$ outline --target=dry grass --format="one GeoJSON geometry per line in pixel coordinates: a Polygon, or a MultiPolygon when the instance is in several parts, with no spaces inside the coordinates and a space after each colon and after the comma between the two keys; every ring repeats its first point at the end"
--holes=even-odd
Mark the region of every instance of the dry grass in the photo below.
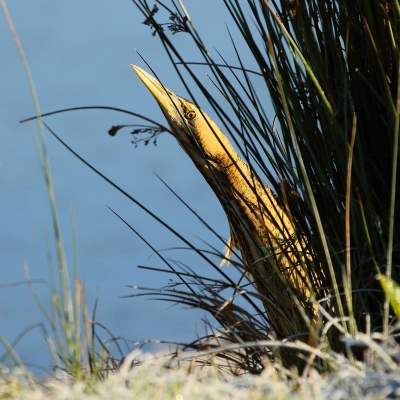
{"type": "Polygon", "coordinates": [[[396,366],[390,366],[374,352],[374,362],[369,365],[361,363],[352,366],[347,359],[340,356],[336,357],[337,372],[321,375],[314,370],[309,371],[308,377],[299,376],[293,371],[268,366],[259,377],[248,374],[238,377],[221,373],[219,369],[212,366],[195,369],[192,374],[188,374],[187,366],[181,363],[180,367],[167,368],[166,357],[153,358],[146,357],[137,352],[129,356],[118,372],[112,374],[103,381],[74,382],[68,379],[62,379],[43,382],[30,387],[23,376],[16,369],[6,383],[0,380],[0,398],[38,400],[47,398],[56,400],[77,399],[93,400],[98,399],[187,400],[217,400],[226,399],[239,400],[284,399],[372,399],[383,399],[389,396],[400,396],[400,369],[396,366]],[[127,368],[134,358],[137,362],[140,358],[143,362],[130,370],[127,368]]]}

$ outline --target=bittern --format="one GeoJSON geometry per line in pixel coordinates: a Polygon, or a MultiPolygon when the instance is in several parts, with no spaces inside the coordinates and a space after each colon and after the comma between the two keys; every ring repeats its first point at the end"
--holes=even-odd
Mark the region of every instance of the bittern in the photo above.
{"type": "Polygon", "coordinates": [[[298,321],[300,314],[295,309],[303,306],[312,321],[315,310],[310,299],[311,284],[305,261],[307,257],[305,242],[295,230],[292,218],[275,194],[239,156],[227,138],[213,120],[201,109],[192,102],[173,93],[152,76],[137,66],[131,65],[138,76],[154,97],[162,111],[177,141],[203,176],[218,198],[226,214],[230,227],[231,236],[228,242],[229,252],[239,248],[244,264],[245,272],[261,297],[273,329],[278,337],[283,338],[298,333],[299,325],[305,326],[298,321]]]}

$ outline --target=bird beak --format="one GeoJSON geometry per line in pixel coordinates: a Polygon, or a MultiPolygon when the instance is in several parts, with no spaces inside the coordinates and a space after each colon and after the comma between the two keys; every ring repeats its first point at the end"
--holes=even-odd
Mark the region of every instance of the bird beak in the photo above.
{"type": "Polygon", "coordinates": [[[176,107],[174,106],[170,97],[173,93],[166,88],[157,80],[152,76],[140,68],[136,66],[131,64],[132,69],[134,70],[140,79],[155,98],[159,105],[162,110],[172,116],[175,112],[176,107]]]}

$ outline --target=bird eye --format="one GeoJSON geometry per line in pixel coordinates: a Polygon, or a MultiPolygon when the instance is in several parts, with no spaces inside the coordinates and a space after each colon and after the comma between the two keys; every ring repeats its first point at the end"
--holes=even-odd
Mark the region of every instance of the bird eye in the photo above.
{"type": "Polygon", "coordinates": [[[193,110],[189,110],[185,113],[185,117],[190,120],[194,119],[196,116],[196,112],[193,110]]]}

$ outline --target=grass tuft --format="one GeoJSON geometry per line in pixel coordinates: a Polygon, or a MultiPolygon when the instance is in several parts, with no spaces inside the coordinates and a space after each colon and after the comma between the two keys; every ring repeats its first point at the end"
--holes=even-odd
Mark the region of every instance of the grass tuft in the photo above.
{"type": "MultiPolygon", "coordinates": [[[[67,389],[75,396],[84,395],[118,397],[137,395],[143,398],[236,398],[257,399],[267,395],[279,398],[342,397],[349,398],[397,396],[400,388],[398,377],[399,353],[398,336],[400,264],[400,207],[397,199],[400,98],[400,6],[396,0],[379,0],[368,2],[337,0],[276,1],[258,0],[222,0],[235,25],[228,30],[237,59],[237,65],[229,65],[217,51],[218,63],[212,57],[181,0],[156,0],[156,6],[145,0],[132,0],[156,40],[161,40],[171,63],[195,104],[194,87],[203,94],[208,103],[200,106],[212,109],[222,122],[224,130],[248,165],[273,189],[290,219],[297,237],[281,246],[271,263],[274,278],[261,280],[250,276],[251,267],[238,257],[231,260],[232,267],[239,271],[241,278],[236,281],[214,259],[224,260],[224,255],[214,248],[198,248],[73,151],[43,122],[28,65],[4,2],[0,0],[25,66],[35,106],[39,135],[33,134],[50,201],[57,255],[57,277],[51,282],[52,308],[48,313],[37,296],[27,268],[27,282],[52,331],[55,341],[46,335],[57,369],[69,376],[53,384],[37,386],[24,369],[16,370],[10,380],[0,387],[0,394],[10,397],[20,395],[23,385],[30,382],[32,394],[59,396],[67,389]],[[146,296],[206,311],[210,318],[205,320],[207,334],[187,344],[179,344],[169,360],[136,362],[136,353],[128,356],[120,366],[95,333],[94,316],[89,318],[83,288],[76,272],[71,286],[57,213],[43,125],[74,154],[121,193],[159,222],[217,271],[218,278],[203,276],[191,266],[173,265],[146,241],[168,268],[147,268],[176,276],[163,290],[143,288],[135,296],[146,296]],[[307,300],[278,268],[285,259],[293,270],[300,271],[309,294],[307,300]],[[185,50],[174,43],[175,33],[189,36],[198,52],[198,62],[185,63],[185,50]],[[210,79],[220,93],[202,83],[196,73],[196,65],[208,68],[210,79]],[[237,36],[243,38],[248,50],[244,58],[235,42],[237,36]],[[274,112],[273,116],[261,99],[269,92],[274,112]],[[281,297],[277,298],[274,282],[282,283],[281,297]]],[[[155,141],[159,133],[170,130],[149,118],[124,110],[103,107],[144,119],[149,125],[133,125],[134,143],[155,141]]],[[[20,368],[24,367],[12,347],[1,335],[0,340],[20,368]]],[[[126,126],[116,125],[108,132],[113,135],[126,126]]],[[[273,222],[282,233],[281,219],[273,222]]],[[[272,249],[260,249],[260,258],[272,249]]]]}

